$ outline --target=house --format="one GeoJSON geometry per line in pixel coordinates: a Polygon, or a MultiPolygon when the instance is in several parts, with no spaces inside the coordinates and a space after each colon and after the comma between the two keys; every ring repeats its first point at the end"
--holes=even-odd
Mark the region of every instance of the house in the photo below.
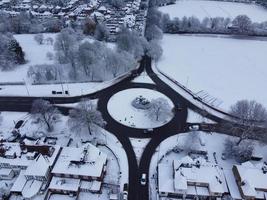
{"type": "Polygon", "coordinates": [[[106,169],[107,159],[107,155],[103,153],[96,147],[90,144],[86,144],[79,148],[69,147],[63,148],[53,169],[52,170],[52,174],[53,176],[49,186],[49,191],[59,193],[66,194],[70,194],[77,195],[80,191],[87,192],[93,192],[97,193],[101,191],[102,183],[106,169]]]}
{"type": "Polygon", "coordinates": [[[80,184],[80,179],[67,178],[59,177],[53,177],[50,183],[49,187],[49,191],[56,193],[69,194],[77,195],[79,190],[80,184]]]}
{"type": "Polygon", "coordinates": [[[25,172],[25,174],[24,174],[27,180],[34,179],[34,180],[47,181],[50,173],[50,169],[49,164],[47,160],[45,160],[44,156],[41,154],[39,154],[37,158],[30,163],[25,172]]]}
{"type": "Polygon", "coordinates": [[[266,199],[267,189],[267,165],[262,162],[255,165],[253,164],[249,161],[245,162],[240,165],[234,165],[232,169],[238,186],[238,188],[242,197],[242,199],[266,199]]]}
{"type": "Polygon", "coordinates": [[[214,199],[222,197],[226,193],[228,193],[228,191],[224,176],[222,170],[218,166],[208,162],[206,160],[199,158],[194,160],[188,156],[187,156],[179,160],[174,160],[171,165],[169,164],[158,164],[158,181],[159,195],[162,197],[171,197],[191,199],[198,197],[199,198],[214,198],[214,199]]]}
{"type": "Polygon", "coordinates": [[[13,178],[15,175],[14,171],[12,169],[4,168],[0,168],[0,180],[6,179],[4,180],[9,180],[13,179],[13,178]]]}
{"type": "Polygon", "coordinates": [[[49,191],[53,193],[69,194],[76,195],[80,193],[78,192],[87,192],[96,193],[100,192],[102,184],[102,182],[98,181],[86,181],[79,179],[75,178],[71,178],[57,177],[54,176],[51,181],[49,187],[49,191]]]}
{"type": "Polygon", "coordinates": [[[87,144],[79,148],[69,147],[64,147],[61,152],[57,161],[52,171],[53,176],[69,178],[79,178],[85,180],[93,180],[102,181],[105,173],[107,160],[107,155],[103,153],[96,147],[90,144],[87,144]]]}

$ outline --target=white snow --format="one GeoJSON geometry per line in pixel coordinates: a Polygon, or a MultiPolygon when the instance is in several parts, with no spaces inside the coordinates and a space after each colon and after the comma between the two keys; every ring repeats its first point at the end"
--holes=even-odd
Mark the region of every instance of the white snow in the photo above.
{"type": "Polygon", "coordinates": [[[142,83],[155,84],[153,81],[148,75],[146,71],[143,72],[137,77],[132,80],[132,82],[137,83],[142,83]]]}
{"type": "Polygon", "coordinates": [[[148,138],[141,139],[139,138],[130,138],[130,141],[132,145],[133,149],[135,153],[136,158],[138,163],[140,163],[140,160],[145,149],[145,148],[150,141],[152,139],[148,138]]]}
{"type": "MultiPolygon", "coordinates": [[[[53,64],[53,59],[52,61],[48,59],[46,55],[48,51],[49,52],[54,53],[53,45],[47,44],[39,45],[34,39],[35,34],[16,34],[18,35],[14,35],[14,36],[19,43],[23,50],[25,54],[25,58],[27,61],[27,63],[23,65],[19,66],[13,71],[4,72],[0,71],[0,82],[21,82],[27,81],[27,73],[29,66],[40,64],[53,64]]],[[[56,34],[46,33],[44,35],[45,40],[48,37],[55,38],[56,34]]]]}
{"type": "Polygon", "coordinates": [[[267,10],[260,6],[254,4],[250,4],[231,2],[212,1],[198,0],[180,0],[175,2],[177,4],[160,7],[159,10],[164,13],[168,13],[171,18],[177,17],[181,19],[184,16],[188,17],[195,16],[201,20],[206,17],[210,18],[211,17],[221,17],[228,18],[232,19],[239,15],[245,14],[250,17],[253,22],[260,22],[267,21],[267,10]]]}
{"type": "Polygon", "coordinates": [[[174,106],[171,100],[167,97],[161,93],[154,90],[141,88],[133,88],[125,90],[124,90],[117,93],[112,96],[109,101],[107,106],[109,114],[117,121],[125,126],[143,129],[159,127],[167,123],[172,119],[173,115],[169,114],[171,115],[164,121],[154,121],[150,119],[146,110],[137,109],[132,106],[131,104],[133,100],[141,95],[150,101],[157,98],[162,98],[166,99],[171,106],[171,107],[175,107],[174,106]]]}
{"type": "Polygon", "coordinates": [[[215,123],[215,122],[205,117],[204,117],[190,109],[188,109],[188,113],[187,120],[188,123],[215,123]]]}
{"type": "Polygon", "coordinates": [[[229,37],[219,35],[215,37],[190,35],[173,35],[165,34],[162,42],[163,54],[162,58],[157,64],[160,70],[164,72],[169,76],[173,78],[194,92],[198,92],[203,90],[209,94],[211,99],[214,97],[223,102],[220,106],[225,109],[227,109],[238,100],[245,99],[255,100],[263,104],[267,107],[267,93],[262,92],[263,86],[266,85],[267,69],[264,64],[266,59],[267,43],[264,39],[258,40],[260,38],[246,39],[236,39],[229,37]]]}
{"type": "Polygon", "coordinates": [[[24,112],[1,112],[0,116],[4,117],[3,118],[3,120],[1,124],[0,125],[0,139],[1,137],[6,139],[11,136],[11,132],[14,128],[17,121],[22,120],[23,120],[27,119],[28,115],[28,113],[24,112]]]}

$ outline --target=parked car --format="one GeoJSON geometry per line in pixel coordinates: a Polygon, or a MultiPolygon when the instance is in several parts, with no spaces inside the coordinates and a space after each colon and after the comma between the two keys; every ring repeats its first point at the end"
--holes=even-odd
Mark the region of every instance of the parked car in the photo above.
{"type": "Polygon", "coordinates": [[[123,187],[123,200],[128,200],[128,185],[126,182],[123,187]]]}
{"type": "Polygon", "coordinates": [[[140,180],[141,185],[146,185],[147,179],[146,181],[147,177],[146,179],[146,174],[144,172],[141,177],[141,182],[140,180]]]}

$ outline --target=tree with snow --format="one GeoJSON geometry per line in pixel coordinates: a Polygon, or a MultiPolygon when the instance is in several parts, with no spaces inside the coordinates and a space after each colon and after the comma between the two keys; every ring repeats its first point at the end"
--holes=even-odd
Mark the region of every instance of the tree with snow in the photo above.
{"type": "Polygon", "coordinates": [[[145,38],[138,35],[138,33],[132,30],[133,31],[126,29],[128,28],[122,28],[122,29],[118,35],[117,38],[117,46],[119,50],[122,50],[127,52],[133,55],[135,59],[141,59],[141,58],[145,53],[147,46],[147,42],[145,38]]]}
{"type": "Polygon", "coordinates": [[[159,42],[155,40],[150,40],[152,41],[149,41],[147,50],[146,54],[153,59],[153,60],[158,61],[162,55],[163,51],[160,45],[159,46],[159,42]]]}
{"type": "Polygon", "coordinates": [[[105,24],[97,24],[95,30],[94,35],[97,40],[102,41],[107,41],[108,37],[109,37],[109,33],[107,27],[106,28],[105,24]]]}
{"type": "Polygon", "coordinates": [[[155,40],[161,40],[163,36],[163,32],[162,31],[157,25],[153,24],[153,25],[148,26],[146,29],[145,35],[148,41],[155,40]]]}
{"type": "Polygon", "coordinates": [[[254,101],[243,100],[239,101],[230,108],[230,114],[231,114],[237,118],[234,123],[226,123],[224,124],[224,128],[225,128],[231,132],[234,136],[238,136],[239,140],[237,141],[237,145],[241,143],[244,140],[250,138],[259,139],[263,139],[264,135],[264,133],[260,132],[257,131],[257,127],[262,124],[266,123],[267,119],[267,111],[265,107],[261,104],[254,101]]]}
{"type": "Polygon", "coordinates": [[[48,132],[49,130],[49,132],[53,131],[53,127],[55,123],[59,120],[60,116],[60,113],[58,109],[48,101],[46,100],[40,99],[36,99],[38,100],[33,101],[31,112],[32,117],[41,123],[41,124],[46,126],[48,132]]]}
{"type": "Polygon", "coordinates": [[[83,33],[87,35],[93,35],[95,31],[96,27],[96,23],[90,18],[86,18],[86,19],[83,26],[83,33]]]}
{"type": "Polygon", "coordinates": [[[234,138],[227,138],[224,143],[224,153],[226,158],[229,159],[233,158],[239,162],[244,162],[250,160],[254,150],[254,146],[252,141],[250,140],[242,141],[241,143],[237,144],[234,138]]]}
{"type": "Polygon", "coordinates": [[[35,41],[40,45],[42,45],[44,41],[44,37],[42,33],[38,33],[40,34],[36,34],[34,37],[35,41]]]}
{"type": "Polygon", "coordinates": [[[193,151],[193,150],[197,150],[199,149],[201,145],[200,140],[200,136],[198,131],[193,131],[189,133],[188,133],[185,138],[183,147],[185,151],[187,151],[189,153],[193,151]]]}
{"type": "Polygon", "coordinates": [[[96,106],[91,100],[87,99],[82,99],[77,106],[77,107],[69,111],[69,124],[72,130],[81,132],[81,128],[85,128],[87,129],[89,134],[92,135],[92,134],[97,128],[97,126],[104,127],[106,123],[102,117],[102,114],[98,111],[96,106]]]}
{"type": "Polygon", "coordinates": [[[79,36],[74,30],[70,28],[65,28],[67,29],[63,29],[56,37],[56,40],[54,44],[54,47],[56,51],[56,56],[59,62],[59,63],[64,64],[69,63],[71,67],[71,69],[69,73],[70,77],[75,80],[78,78],[78,74],[77,57],[78,46],[77,44],[79,40],[79,36]]]}
{"type": "Polygon", "coordinates": [[[162,122],[166,120],[166,118],[172,114],[172,109],[170,105],[166,99],[164,98],[158,98],[156,99],[152,99],[150,103],[150,108],[148,110],[148,115],[152,120],[156,121],[160,121],[162,122]]]}
{"type": "Polygon", "coordinates": [[[247,32],[251,31],[252,27],[252,22],[250,18],[246,15],[239,15],[233,20],[232,24],[237,27],[238,27],[240,33],[249,33],[247,32]]]}
{"type": "Polygon", "coordinates": [[[21,47],[14,37],[10,34],[0,34],[0,70],[1,70],[5,71],[14,69],[18,64],[22,64],[25,63],[24,54],[21,47]]]}

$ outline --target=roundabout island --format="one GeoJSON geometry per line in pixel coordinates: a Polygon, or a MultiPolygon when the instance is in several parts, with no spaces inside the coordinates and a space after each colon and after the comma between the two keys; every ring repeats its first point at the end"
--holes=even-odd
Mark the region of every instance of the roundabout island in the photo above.
{"type": "Polygon", "coordinates": [[[112,118],[121,124],[128,127],[140,129],[151,129],[160,127],[166,124],[171,121],[174,116],[173,110],[174,106],[173,102],[169,98],[163,94],[157,91],[151,89],[139,88],[132,88],[123,90],[115,94],[110,98],[108,102],[107,107],[108,112],[112,118]]]}

